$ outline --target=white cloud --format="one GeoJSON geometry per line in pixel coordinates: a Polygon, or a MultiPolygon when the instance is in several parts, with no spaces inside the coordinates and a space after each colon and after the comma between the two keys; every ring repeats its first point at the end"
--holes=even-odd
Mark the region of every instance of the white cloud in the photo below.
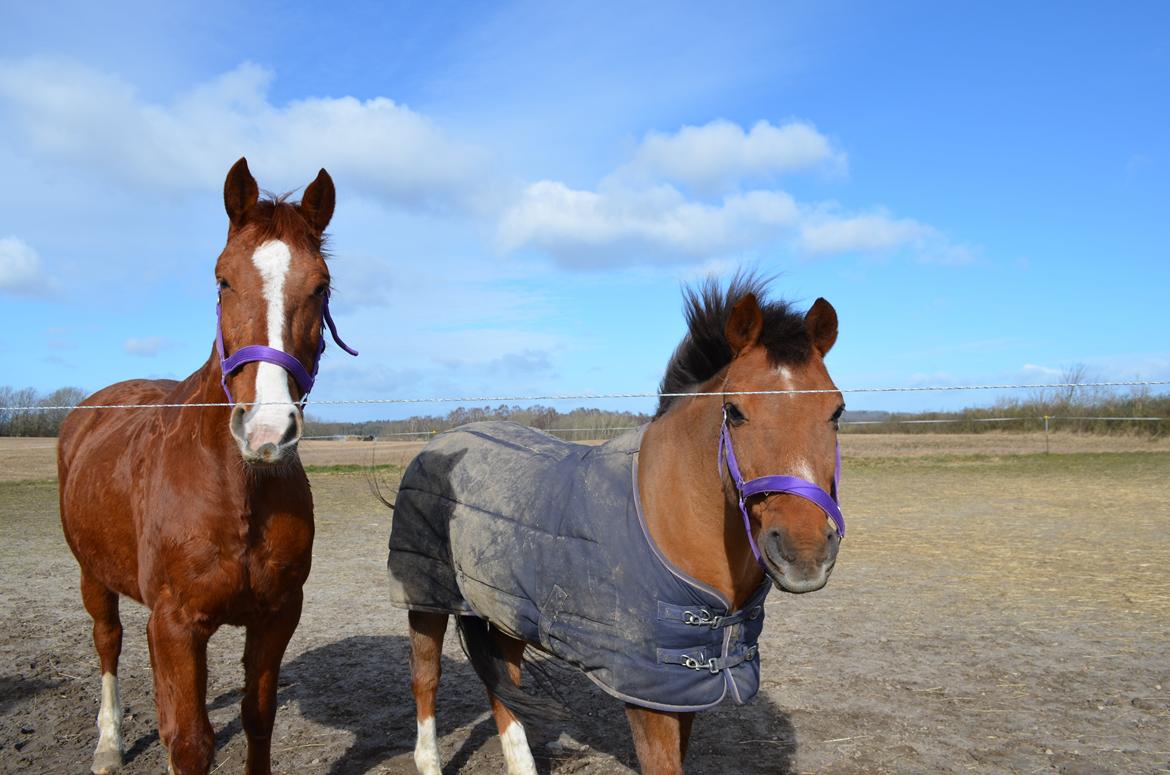
{"type": "Polygon", "coordinates": [[[897,219],[881,213],[848,217],[816,219],[802,226],[800,232],[800,246],[811,254],[828,253],[885,251],[898,247],[906,243],[918,241],[932,235],[934,230],[910,218],[897,219]]]}
{"type": "Polygon", "coordinates": [[[0,291],[14,295],[31,296],[42,296],[52,291],[53,283],[44,273],[38,253],[29,245],[15,236],[0,238],[0,291]]]}
{"type": "Polygon", "coordinates": [[[232,161],[245,154],[262,185],[288,187],[305,185],[319,167],[326,167],[344,189],[352,187],[402,207],[467,206],[482,169],[482,158],[475,149],[449,139],[429,118],[383,96],[370,99],[314,97],[275,106],[267,96],[273,72],[247,62],[164,103],[145,100],[125,81],[82,65],[58,60],[0,61],[0,109],[20,132],[28,149],[49,159],[93,170],[154,191],[216,190],[232,161]],[[268,181],[272,174],[297,175],[296,179],[268,181]]]}
{"type": "Polygon", "coordinates": [[[862,214],[842,214],[837,204],[829,203],[808,210],[801,224],[796,244],[801,253],[812,257],[845,253],[886,254],[897,252],[907,253],[920,263],[954,266],[972,263],[976,258],[977,251],[969,246],[953,242],[939,230],[912,218],[898,218],[881,209],[862,214]]]}
{"type": "Polygon", "coordinates": [[[636,151],[627,171],[679,182],[704,190],[722,189],[746,180],[770,179],[786,173],[819,168],[834,172],[845,171],[846,155],[833,148],[829,140],[808,123],[795,121],[777,126],[760,120],[747,133],[737,124],[720,119],[701,126],[685,126],[673,134],[651,132],[644,139],[636,151]]]}
{"type": "Polygon", "coordinates": [[[163,337],[155,336],[150,337],[132,338],[127,339],[123,344],[123,350],[130,355],[147,358],[155,356],[165,349],[171,346],[171,342],[163,337]]]}
{"type": "Polygon", "coordinates": [[[557,181],[542,181],[528,185],[519,201],[504,214],[499,227],[499,245],[507,251],[529,246],[549,253],[565,265],[578,266],[670,260],[703,258],[769,241],[796,221],[799,211],[793,198],[782,191],[756,191],[729,195],[712,204],[689,200],[669,184],[637,189],[614,188],[598,192],[575,190],[557,181]]]}
{"type": "Polygon", "coordinates": [[[672,134],[650,133],[635,150],[631,161],[602,179],[595,190],[579,189],[551,179],[529,184],[499,218],[496,243],[504,252],[528,248],[551,255],[562,267],[587,268],[669,263],[704,264],[732,259],[742,261],[744,253],[770,248],[808,257],[845,253],[905,253],[921,263],[956,265],[974,261],[974,249],[951,242],[941,231],[912,218],[896,217],[879,208],[866,213],[849,213],[833,202],[800,203],[784,190],[759,183],[787,172],[816,168],[843,172],[847,160],[811,124],[796,121],[777,126],[761,120],[748,131],[723,119],[699,127],[687,126],[672,134]]]}

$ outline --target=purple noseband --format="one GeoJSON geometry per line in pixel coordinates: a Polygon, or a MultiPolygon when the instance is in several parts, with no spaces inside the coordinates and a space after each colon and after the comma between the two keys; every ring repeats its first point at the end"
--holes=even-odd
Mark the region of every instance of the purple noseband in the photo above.
{"type": "Polygon", "coordinates": [[[751,529],[746,502],[751,496],[767,493],[785,493],[801,497],[812,502],[822,509],[835,525],[838,536],[843,538],[845,534],[844,518],[837,501],[841,466],[840,446],[838,441],[836,447],[836,464],[831,493],[826,493],[820,486],[798,477],[783,475],[762,476],[745,482],[737,462],[731,440],[727,413],[725,408],[720,435],[719,460],[722,468],[724,459],[737,491],[739,504],[749,544],[755,559],[768,572],[751,529]]]}
{"type": "Polygon", "coordinates": [[[263,345],[248,345],[240,348],[229,357],[225,357],[225,348],[223,338],[220,302],[216,304],[217,324],[216,344],[221,366],[221,383],[230,405],[235,403],[227,384],[227,376],[245,363],[261,361],[274,364],[286,370],[294,379],[301,391],[303,401],[313,387],[318,370],[321,356],[326,348],[324,330],[326,326],[337,345],[350,355],[357,356],[358,352],[345,344],[338,335],[336,327],[329,310],[329,296],[328,291],[324,297],[322,313],[323,322],[320,342],[311,372],[307,371],[298,359],[283,351],[263,345]]]}

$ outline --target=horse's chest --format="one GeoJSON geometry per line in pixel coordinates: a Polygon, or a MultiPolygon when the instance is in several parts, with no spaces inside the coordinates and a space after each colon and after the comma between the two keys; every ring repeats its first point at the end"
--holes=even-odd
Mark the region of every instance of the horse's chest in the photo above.
{"type": "Polygon", "coordinates": [[[283,609],[299,596],[311,565],[312,523],[304,525],[285,525],[274,535],[267,532],[244,531],[234,536],[189,537],[165,564],[165,587],[168,594],[197,618],[210,622],[243,624],[283,609]]]}

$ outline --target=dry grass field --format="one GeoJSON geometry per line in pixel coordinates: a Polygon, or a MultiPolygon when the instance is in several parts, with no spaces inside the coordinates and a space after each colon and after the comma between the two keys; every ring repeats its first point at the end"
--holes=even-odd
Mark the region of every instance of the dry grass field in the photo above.
{"type": "MultiPolygon", "coordinates": [[[[850,530],[829,587],[809,596],[770,594],[763,640],[761,694],[748,707],[722,706],[697,720],[687,771],[700,773],[1170,772],[1170,441],[1053,434],[1049,456],[1038,434],[846,436],[843,502],[850,530]]],[[[390,513],[372,497],[363,465],[378,464],[376,474],[390,490],[418,443],[305,442],[303,452],[316,497],[318,533],[304,616],[286,657],[273,748],[277,772],[339,774],[412,772],[413,723],[404,616],[385,601],[384,570],[390,513]]],[[[76,592],[77,570],[58,527],[52,440],[1,440],[0,450],[0,772],[84,773],[96,738],[99,678],[86,615],[76,592]]],[[[542,773],[623,772],[635,762],[621,707],[578,676],[565,675],[571,720],[537,727],[529,732],[542,773]]],[[[445,772],[500,773],[504,762],[481,689],[452,636],[448,639],[438,718],[445,772]]],[[[129,773],[165,771],[165,756],[158,742],[142,608],[124,602],[125,645],[121,671],[129,773]]],[[[227,628],[212,640],[209,698],[218,744],[217,773],[241,772],[244,746],[238,713],[242,633],[227,628]]]]}

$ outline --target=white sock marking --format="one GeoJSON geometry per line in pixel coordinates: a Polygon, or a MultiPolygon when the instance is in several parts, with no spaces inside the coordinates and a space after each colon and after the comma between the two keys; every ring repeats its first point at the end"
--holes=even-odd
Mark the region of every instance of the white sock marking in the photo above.
{"type": "Polygon", "coordinates": [[[502,745],[509,775],[536,775],[537,771],[526,737],[522,724],[518,721],[513,721],[501,736],[502,745]]]}
{"type": "Polygon", "coordinates": [[[102,677],[102,699],[97,721],[99,732],[99,740],[95,754],[107,751],[116,751],[119,755],[123,752],[121,731],[122,713],[117,676],[106,672],[102,677]]]}
{"type": "Polygon", "coordinates": [[[414,752],[414,759],[418,772],[422,775],[441,775],[441,763],[436,734],[434,717],[433,716],[417,723],[417,733],[416,746],[414,752]]]}

